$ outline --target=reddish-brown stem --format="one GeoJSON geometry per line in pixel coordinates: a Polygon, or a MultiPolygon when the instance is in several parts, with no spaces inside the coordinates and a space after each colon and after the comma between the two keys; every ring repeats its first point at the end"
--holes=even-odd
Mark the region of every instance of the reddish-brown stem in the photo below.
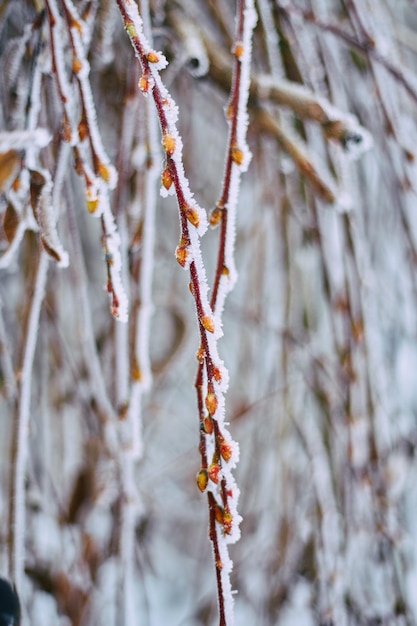
{"type": "MultiPolygon", "coordinates": [[[[214,288],[210,305],[203,303],[201,278],[196,260],[192,258],[189,267],[191,282],[191,290],[195,301],[201,342],[201,361],[199,365],[195,384],[197,395],[200,430],[200,449],[202,470],[207,468],[207,457],[205,423],[207,407],[209,420],[217,408],[217,399],[215,395],[215,381],[219,382],[218,370],[214,366],[208,333],[213,328],[208,328],[206,322],[214,322],[210,318],[216,306],[220,281],[224,271],[228,230],[227,207],[230,198],[233,167],[241,164],[236,155],[245,148],[237,145],[237,135],[241,86],[241,63],[245,13],[245,0],[238,0],[238,26],[236,38],[235,63],[229,111],[230,129],[226,164],[223,187],[218,206],[223,218],[214,288]],[[204,403],[204,392],[207,388],[207,396],[204,403]],[[204,368],[207,374],[206,381],[204,375],[204,368]]],[[[189,208],[182,170],[181,154],[176,153],[175,138],[172,134],[172,127],[169,122],[168,113],[171,103],[167,100],[170,96],[162,89],[151,65],[151,57],[158,56],[152,51],[148,51],[136,27],[127,7],[126,0],[116,0],[126,29],[139,60],[143,74],[139,84],[143,92],[151,94],[155,103],[163,138],[163,144],[166,155],[166,168],[175,190],[179,211],[181,230],[181,239],[179,249],[183,250],[191,244],[189,221],[195,225],[188,212],[189,208]]],[[[209,490],[208,494],[210,539],[213,545],[216,569],[217,585],[220,619],[219,626],[226,626],[225,601],[225,591],[223,587],[219,537],[216,522],[219,506],[213,493],[209,490]]],[[[213,433],[216,463],[221,467],[222,459],[220,452],[223,439],[217,419],[213,419],[213,433]]],[[[228,493],[226,477],[222,475],[220,485],[220,497],[225,509],[227,509],[228,493]]],[[[186,258],[176,257],[182,266],[186,258]]]]}
{"type": "MultiPolygon", "coordinates": [[[[217,206],[222,212],[219,248],[216,270],[211,299],[211,307],[215,312],[219,287],[225,264],[225,251],[228,221],[228,212],[227,208],[229,199],[230,191],[231,174],[233,165],[233,148],[237,142],[236,137],[237,133],[238,113],[239,100],[241,80],[241,63],[238,57],[236,56],[232,82],[230,105],[229,111],[231,128],[230,128],[228,149],[223,182],[223,188],[217,206]]],[[[238,11],[238,27],[236,37],[236,42],[241,41],[243,37],[244,19],[244,0],[239,0],[238,11]]]]}
{"type": "Polygon", "coordinates": [[[221,575],[222,565],[218,541],[216,523],[216,502],[214,496],[211,492],[208,492],[209,520],[209,537],[212,543],[215,563],[218,602],[219,606],[219,626],[226,626],[226,622],[223,587],[222,579],[221,575]]]}

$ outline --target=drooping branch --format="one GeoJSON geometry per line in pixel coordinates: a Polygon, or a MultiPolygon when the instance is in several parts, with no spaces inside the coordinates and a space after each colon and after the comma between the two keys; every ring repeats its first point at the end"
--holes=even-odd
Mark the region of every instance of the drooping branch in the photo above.
{"type": "Polygon", "coordinates": [[[231,562],[227,550],[227,544],[238,539],[240,517],[237,513],[238,490],[231,472],[238,459],[238,447],[231,439],[224,425],[224,395],[228,382],[227,372],[219,358],[217,350],[217,340],[221,333],[221,314],[225,296],[236,281],[233,254],[235,231],[235,213],[241,172],[247,168],[250,157],[246,144],[247,104],[250,77],[251,37],[256,18],[252,1],[238,1],[237,35],[234,49],[235,61],[234,81],[229,110],[230,130],[222,194],[211,220],[212,225],[222,220],[222,233],[213,295],[209,303],[206,275],[201,254],[199,239],[205,232],[207,225],[206,215],[193,198],[184,170],[182,158],[182,142],[176,126],[178,111],[175,103],[161,80],[159,72],[167,65],[162,54],[152,49],[143,33],[143,25],[135,3],[128,0],[117,0],[122,19],[143,71],[138,85],[145,96],[152,95],[159,118],[166,161],[166,166],[162,176],[163,195],[174,192],[178,202],[181,234],[175,257],[181,266],[190,271],[190,289],[194,298],[201,344],[198,354],[200,365],[196,384],[200,421],[200,446],[202,465],[197,481],[201,491],[209,490],[210,534],[215,554],[220,620],[220,626],[233,623],[233,600],[230,581],[231,562]],[[208,447],[213,455],[210,464],[207,457],[208,447]]]}

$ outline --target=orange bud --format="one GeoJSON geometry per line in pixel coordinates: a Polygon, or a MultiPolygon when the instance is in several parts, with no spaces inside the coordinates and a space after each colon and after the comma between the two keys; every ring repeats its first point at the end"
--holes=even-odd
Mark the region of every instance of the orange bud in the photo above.
{"type": "Polygon", "coordinates": [[[227,534],[231,534],[232,531],[233,517],[230,512],[226,510],[223,515],[223,525],[224,533],[227,534]]]}
{"type": "Polygon", "coordinates": [[[232,453],[232,448],[229,443],[225,442],[222,442],[220,446],[220,454],[224,460],[224,461],[228,462],[231,460],[233,452],[232,453]]]}
{"type": "Polygon", "coordinates": [[[211,435],[213,432],[213,422],[210,416],[206,416],[203,423],[204,431],[206,434],[211,435]]]}
{"type": "Polygon", "coordinates": [[[218,225],[222,219],[223,213],[222,209],[219,207],[215,207],[212,212],[211,212],[209,221],[211,226],[214,227],[218,225]]]}
{"type": "Polygon", "coordinates": [[[230,270],[225,266],[223,266],[222,271],[222,275],[227,276],[231,275],[230,274],[230,270]]]}
{"type": "Polygon", "coordinates": [[[208,483],[208,474],[207,470],[203,469],[198,472],[197,477],[197,485],[202,494],[206,490],[208,483]]]}
{"type": "Polygon", "coordinates": [[[80,141],[84,141],[88,136],[89,135],[88,126],[85,120],[86,119],[82,119],[79,124],[78,126],[78,130],[80,141]]]}
{"type": "Polygon", "coordinates": [[[75,74],[79,74],[83,67],[82,62],[77,58],[79,57],[74,57],[73,60],[72,65],[72,69],[74,73],[75,74]]]}
{"type": "Polygon", "coordinates": [[[237,59],[241,59],[243,55],[244,49],[243,43],[240,41],[239,41],[235,43],[234,50],[233,49],[234,54],[237,59]]]}
{"type": "Polygon", "coordinates": [[[216,382],[220,382],[222,380],[222,376],[220,368],[216,367],[214,367],[213,370],[213,377],[216,382]]]}
{"type": "Polygon", "coordinates": [[[154,51],[150,51],[147,55],[147,60],[151,63],[157,64],[160,60],[158,56],[154,51]]]}
{"type": "Polygon", "coordinates": [[[239,166],[241,166],[243,162],[244,156],[243,151],[236,146],[232,146],[231,149],[231,158],[233,162],[239,166]]]}
{"type": "Polygon", "coordinates": [[[218,484],[219,480],[219,475],[221,470],[220,465],[216,462],[214,462],[209,466],[208,471],[208,475],[210,479],[213,483],[218,484]]]}
{"type": "Polygon", "coordinates": [[[161,182],[163,187],[167,190],[169,190],[173,182],[173,180],[172,175],[170,170],[167,166],[162,173],[161,176],[161,182]]]}
{"type": "Polygon", "coordinates": [[[205,355],[205,351],[203,347],[201,346],[197,352],[196,354],[196,358],[201,365],[204,361],[205,355]]]}
{"type": "Polygon", "coordinates": [[[179,245],[176,249],[175,255],[177,261],[182,267],[186,266],[189,255],[189,253],[187,247],[183,245],[179,245]]]}
{"type": "Polygon", "coordinates": [[[215,328],[213,320],[210,316],[203,316],[201,320],[201,323],[204,329],[208,332],[213,333],[215,332],[215,328]]]}
{"type": "Polygon", "coordinates": [[[216,504],[215,507],[215,518],[216,520],[219,524],[223,524],[224,510],[221,506],[216,504]]]}
{"type": "Polygon", "coordinates": [[[140,367],[136,357],[134,357],[133,360],[131,367],[131,379],[136,382],[140,382],[142,378],[140,367]]]}
{"type": "Polygon", "coordinates": [[[226,111],[226,118],[229,122],[232,118],[233,112],[233,105],[231,104],[229,104],[226,111]]]}
{"type": "Polygon", "coordinates": [[[216,564],[216,569],[221,570],[223,569],[223,564],[221,560],[220,559],[216,561],[215,566],[216,564]]]}
{"type": "Polygon", "coordinates": [[[109,183],[110,179],[110,172],[109,168],[100,162],[99,162],[97,166],[97,170],[100,177],[104,182],[109,183]]]}
{"type": "Polygon", "coordinates": [[[138,86],[140,90],[143,94],[147,94],[149,91],[150,85],[150,81],[149,74],[145,73],[140,77],[138,84],[138,86]]]}
{"type": "Polygon", "coordinates": [[[186,217],[189,222],[196,228],[198,228],[200,222],[199,221],[199,216],[198,212],[194,209],[186,205],[183,209],[186,217]]]}
{"type": "Polygon", "coordinates": [[[164,149],[168,156],[172,156],[175,152],[176,144],[175,138],[171,135],[167,133],[165,133],[162,140],[162,144],[164,149]]]}
{"type": "Polygon", "coordinates": [[[73,28],[77,31],[79,35],[82,35],[82,27],[80,22],[76,20],[72,19],[71,22],[70,27],[73,28]]]}
{"type": "Polygon", "coordinates": [[[218,401],[214,392],[209,392],[206,397],[205,402],[206,407],[210,414],[210,415],[214,415],[216,412],[218,405],[218,401]]]}

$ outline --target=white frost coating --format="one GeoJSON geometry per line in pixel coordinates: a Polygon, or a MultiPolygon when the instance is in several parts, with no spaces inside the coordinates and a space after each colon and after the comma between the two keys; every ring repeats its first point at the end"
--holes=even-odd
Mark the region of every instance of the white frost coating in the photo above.
{"type": "MultiPolygon", "coordinates": [[[[42,76],[41,65],[39,62],[35,67],[33,74],[31,97],[31,105],[28,112],[28,119],[27,124],[28,130],[33,131],[38,127],[39,115],[41,108],[41,88],[42,76]]],[[[28,146],[26,150],[26,164],[28,168],[35,168],[36,166],[39,149],[35,146],[28,146]]]]}
{"type": "Polygon", "coordinates": [[[170,184],[172,185],[167,189],[166,187],[162,186],[161,185],[160,192],[161,197],[165,198],[175,195],[175,189],[174,184],[170,184]]]}
{"type": "MultiPolygon", "coordinates": [[[[167,62],[164,56],[158,51],[156,54],[160,60],[158,63],[149,63],[149,68],[153,83],[157,88],[164,103],[164,112],[167,123],[166,134],[170,135],[175,143],[175,148],[171,157],[176,166],[179,184],[184,195],[184,199],[187,205],[196,211],[199,217],[199,224],[197,231],[200,237],[206,232],[208,224],[205,210],[200,207],[194,198],[190,190],[188,180],[185,175],[182,154],[182,141],[178,132],[176,125],[178,118],[178,108],[162,81],[159,74],[160,69],[162,69],[166,66],[167,62]]],[[[143,23],[142,19],[139,15],[136,3],[126,0],[125,7],[129,18],[133,24],[134,30],[141,43],[145,54],[154,53],[145,36],[143,30],[143,23]]],[[[199,244],[197,239],[191,247],[192,252],[199,254],[199,244]]],[[[128,28],[128,33],[131,38],[134,49],[137,55],[134,41],[128,28]]],[[[189,231],[194,231],[193,226],[189,231]]]]}
{"type": "Polygon", "coordinates": [[[284,75],[280,51],[279,50],[279,37],[275,27],[271,4],[270,4],[269,0],[258,0],[257,4],[265,35],[265,41],[268,58],[269,67],[273,76],[279,76],[284,75]]]}
{"type": "Polygon", "coordinates": [[[357,159],[365,152],[371,149],[373,145],[373,140],[370,132],[361,125],[355,115],[349,113],[345,113],[333,105],[326,99],[317,95],[305,86],[298,83],[273,76],[263,74],[258,77],[259,94],[261,98],[268,98],[271,91],[276,90],[276,94],[281,94],[285,104],[296,110],[302,111],[313,107],[317,110],[318,122],[323,123],[339,122],[344,130],[343,146],[348,156],[352,159],[357,159]]]}
{"type": "Polygon", "coordinates": [[[9,266],[17,251],[25,233],[27,227],[26,220],[20,221],[14,236],[13,240],[5,251],[0,257],[0,269],[3,269],[9,266]]]}
{"type": "Polygon", "coordinates": [[[103,218],[105,227],[105,243],[107,250],[107,259],[114,294],[117,299],[118,303],[117,307],[112,306],[112,313],[116,319],[122,322],[127,322],[128,316],[128,303],[127,298],[121,278],[121,268],[120,239],[110,205],[107,185],[100,179],[97,180],[98,190],[98,211],[94,214],[103,218]]]}
{"type": "MultiPolygon", "coordinates": [[[[137,318],[136,329],[135,357],[140,370],[140,380],[133,382],[129,410],[129,421],[132,425],[132,445],[134,458],[140,458],[143,452],[142,431],[142,400],[144,392],[149,391],[152,381],[152,375],[150,357],[150,325],[153,312],[152,291],[152,282],[154,267],[155,220],[156,200],[156,183],[158,176],[158,169],[154,164],[151,168],[146,170],[144,210],[142,260],[139,282],[140,286],[140,306],[137,318]]],[[[156,164],[156,157],[158,150],[156,113],[150,101],[146,102],[147,107],[149,140],[152,162],[156,164]]]]}
{"type": "Polygon", "coordinates": [[[237,279],[237,272],[235,266],[234,253],[236,234],[236,211],[240,186],[241,174],[247,170],[252,156],[247,145],[246,136],[249,119],[248,118],[247,105],[250,83],[250,70],[252,47],[252,33],[257,21],[257,16],[252,0],[246,2],[243,38],[242,37],[243,53],[240,59],[241,71],[236,133],[237,147],[243,154],[243,162],[239,165],[233,161],[231,171],[229,193],[227,205],[228,213],[228,225],[225,246],[225,264],[229,271],[229,275],[221,279],[217,298],[216,311],[218,315],[222,313],[226,296],[233,288],[237,279]]]}
{"type": "MultiPolygon", "coordinates": [[[[143,23],[138,13],[137,5],[130,0],[125,0],[122,7],[126,13],[125,26],[144,71],[151,74],[153,91],[158,93],[157,104],[163,109],[159,111],[163,134],[162,143],[175,171],[177,195],[181,220],[183,211],[191,208],[198,216],[198,224],[196,228],[189,224],[186,233],[189,239],[187,260],[184,264],[184,269],[189,269],[197,278],[199,293],[194,295],[201,300],[197,303],[199,312],[201,305],[203,315],[208,316],[214,322],[214,332],[205,334],[213,366],[218,367],[223,379],[218,383],[213,382],[218,405],[214,417],[218,423],[220,432],[231,447],[232,457],[229,462],[222,463],[221,474],[226,480],[228,492],[232,492],[228,499],[227,506],[233,518],[230,533],[224,534],[216,526],[216,531],[222,564],[221,574],[223,586],[223,594],[228,626],[233,623],[233,599],[230,581],[231,561],[228,554],[227,544],[236,541],[240,535],[239,524],[241,519],[237,511],[238,489],[231,471],[236,464],[239,456],[239,447],[231,438],[225,424],[225,409],[224,392],[228,384],[228,374],[218,354],[217,341],[222,334],[221,315],[225,296],[236,280],[236,273],[233,256],[235,237],[235,214],[241,173],[247,169],[251,156],[246,141],[246,132],[248,124],[247,103],[250,80],[250,66],[252,43],[252,32],[257,20],[253,0],[247,0],[244,11],[244,27],[242,40],[243,52],[239,60],[241,72],[237,118],[236,141],[241,158],[232,164],[230,193],[227,202],[229,220],[226,247],[226,257],[225,261],[230,273],[225,285],[220,286],[220,303],[214,314],[209,304],[207,279],[200,248],[200,237],[206,232],[207,226],[206,212],[196,202],[189,188],[189,184],[184,172],[182,154],[182,142],[177,129],[178,109],[161,80],[157,65],[149,62],[145,64],[144,58],[149,60],[150,53],[153,53],[143,33],[143,23]]],[[[170,191],[166,190],[162,195],[168,195],[170,191]]],[[[208,450],[212,443],[208,440],[208,450]]]]}
{"type": "MultiPolygon", "coordinates": [[[[88,123],[90,138],[94,150],[95,156],[103,167],[107,169],[105,181],[109,189],[114,189],[117,183],[117,172],[111,163],[102,143],[101,137],[97,123],[97,116],[89,79],[90,67],[87,57],[84,42],[77,26],[71,25],[70,29],[72,41],[76,52],[77,60],[80,64],[80,68],[76,75],[79,82],[84,108],[88,123]]],[[[75,23],[80,25],[83,23],[78,14],[78,13],[71,0],[63,0],[75,23]]]]}
{"type": "Polygon", "coordinates": [[[41,307],[45,292],[48,264],[48,255],[43,251],[40,256],[37,272],[34,293],[30,311],[20,382],[20,398],[17,425],[17,441],[16,458],[13,476],[13,487],[12,510],[14,541],[11,567],[14,581],[18,590],[22,590],[25,554],[25,476],[28,447],[28,434],[32,381],[32,374],[41,307]]]}
{"type": "Polygon", "coordinates": [[[9,150],[26,150],[30,148],[40,150],[49,144],[52,138],[51,134],[45,128],[36,128],[32,130],[21,130],[6,132],[0,132],[0,154],[9,150]]]}
{"type": "Polygon", "coordinates": [[[53,41],[53,49],[55,67],[59,89],[65,102],[63,103],[66,115],[70,124],[72,136],[70,142],[72,146],[76,141],[76,133],[72,132],[73,124],[73,113],[75,109],[73,98],[73,89],[68,80],[65,65],[65,58],[66,54],[64,47],[66,40],[64,36],[64,25],[55,0],[47,0],[47,5],[54,21],[51,25],[51,34],[53,41]]]}
{"type": "Polygon", "coordinates": [[[45,183],[42,189],[37,205],[34,210],[36,221],[40,230],[42,241],[59,257],[56,259],[58,267],[67,267],[69,264],[69,258],[67,253],[64,249],[59,239],[56,226],[57,222],[57,214],[52,202],[52,192],[53,186],[51,177],[48,171],[43,169],[38,169],[38,172],[45,178],[45,183]]]}

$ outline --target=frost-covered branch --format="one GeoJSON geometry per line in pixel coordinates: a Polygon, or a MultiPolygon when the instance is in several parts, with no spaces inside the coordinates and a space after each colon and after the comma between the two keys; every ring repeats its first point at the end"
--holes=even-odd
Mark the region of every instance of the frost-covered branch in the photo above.
{"type": "Polygon", "coordinates": [[[127,321],[127,300],[120,276],[121,272],[120,241],[110,206],[109,191],[115,187],[117,179],[116,171],[111,164],[103,146],[97,122],[97,118],[89,76],[90,70],[86,47],[89,42],[90,26],[81,16],[71,0],[62,0],[64,18],[59,12],[56,0],[47,0],[46,4],[50,34],[52,66],[63,110],[62,134],[64,139],[73,146],[76,171],[85,179],[87,206],[90,213],[100,219],[103,233],[102,242],[107,269],[107,289],[111,302],[111,311],[114,317],[122,321],[127,321]],[[72,71],[77,81],[81,119],[75,130],[76,101],[74,90],[67,76],[65,64],[66,45],[70,46],[72,57],[72,71]],[[89,155],[92,162],[92,168],[89,162],[89,155]]]}
{"type": "Polygon", "coordinates": [[[207,282],[199,242],[207,227],[206,215],[193,198],[184,170],[182,156],[182,143],[176,124],[179,110],[162,82],[159,73],[167,64],[163,55],[151,48],[143,33],[143,25],[135,4],[128,0],[117,0],[123,21],[141,65],[142,73],[139,86],[144,95],[152,94],[157,110],[162,133],[162,144],[165,152],[166,166],[162,175],[163,195],[175,192],[180,213],[181,238],[176,253],[177,262],[185,269],[189,268],[191,280],[190,288],[195,301],[201,344],[198,354],[200,365],[197,387],[200,418],[200,433],[203,429],[210,440],[207,443],[201,434],[202,466],[197,480],[200,491],[205,491],[209,485],[210,533],[215,552],[221,556],[215,559],[218,585],[220,625],[231,624],[233,619],[230,577],[231,565],[226,545],[239,537],[238,527],[240,518],[236,509],[238,491],[231,472],[238,459],[238,448],[229,436],[224,423],[224,394],[228,381],[227,373],[217,354],[217,339],[221,334],[221,313],[226,292],[233,286],[235,279],[233,252],[235,233],[235,213],[240,174],[247,166],[250,159],[245,139],[247,123],[246,107],[249,87],[251,36],[256,19],[252,2],[238,2],[238,29],[234,52],[236,59],[234,86],[231,97],[230,112],[230,136],[222,196],[211,219],[213,225],[223,219],[223,226],[214,294],[209,304],[207,282]],[[223,527],[221,531],[211,525],[214,518],[223,527]],[[223,505],[218,504],[214,495],[217,491],[223,505]],[[206,455],[209,449],[212,456],[210,464],[206,455]]]}
{"type": "Polygon", "coordinates": [[[11,577],[19,591],[22,589],[24,568],[25,567],[26,513],[25,483],[28,452],[28,442],[33,368],[41,308],[45,292],[48,264],[48,255],[42,251],[39,258],[36,274],[33,296],[30,306],[25,341],[25,346],[21,368],[18,408],[16,419],[14,423],[12,458],[12,488],[10,494],[9,546],[9,564],[11,577]]]}

